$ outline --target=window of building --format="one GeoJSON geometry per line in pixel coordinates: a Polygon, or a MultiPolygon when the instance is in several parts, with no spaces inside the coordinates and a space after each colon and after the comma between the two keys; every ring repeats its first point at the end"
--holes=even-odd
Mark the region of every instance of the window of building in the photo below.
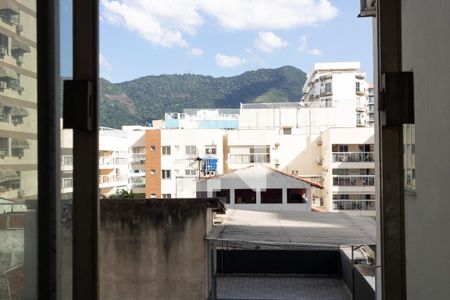
{"type": "Polygon", "coordinates": [[[2,137],[0,137],[0,157],[3,158],[9,155],[9,147],[8,138],[2,137]]]}
{"type": "Polygon", "coordinates": [[[162,194],[162,198],[165,199],[171,199],[171,197],[172,199],[171,194],[162,194]]]}
{"type": "Polygon", "coordinates": [[[154,169],[150,169],[150,175],[156,175],[156,170],[154,169]]]}
{"type": "Polygon", "coordinates": [[[189,146],[185,146],[185,154],[188,155],[196,155],[197,151],[196,146],[194,145],[187,145],[189,146]]]}
{"type": "Polygon", "coordinates": [[[333,144],[332,147],[332,152],[348,152],[348,145],[337,144],[333,144]]]}
{"type": "Polygon", "coordinates": [[[361,83],[357,81],[356,84],[356,92],[360,92],[361,90],[361,83]]]}
{"type": "Polygon", "coordinates": [[[287,198],[287,203],[292,204],[303,204],[307,203],[307,193],[306,189],[287,189],[287,194],[288,200],[287,198]]]}
{"type": "Polygon", "coordinates": [[[261,191],[261,203],[264,204],[281,204],[282,202],[282,189],[266,189],[265,191],[261,191]]]}
{"type": "Polygon", "coordinates": [[[19,159],[23,157],[24,155],[24,149],[20,148],[13,148],[11,151],[11,155],[14,157],[18,157],[19,159]]]}
{"type": "Polygon", "coordinates": [[[0,57],[2,57],[8,54],[9,50],[8,43],[9,45],[9,40],[8,36],[4,35],[5,34],[0,34],[0,57]]]}
{"type": "Polygon", "coordinates": [[[363,145],[359,145],[359,148],[360,152],[371,152],[371,148],[372,148],[370,144],[361,144],[363,145]]]}
{"type": "Polygon", "coordinates": [[[185,169],[185,176],[196,176],[197,174],[197,170],[193,169],[185,169]]]}
{"type": "Polygon", "coordinates": [[[171,170],[162,170],[162,179],[170,179],[171,177],[171,170]]]}
{"type": "Polygon", "coordinates": [[[205,149],[205,153],[209,155],[216,155],[217,152],[216,147],[217,146],[212,145],[214,146],[206,146],[205,149]]]}
{"type": "Polygon", "coordinates": [[[150,198],[156,198],[156,194],[152,193],[150,196],[150,198]]]}
{"type": "Polygon", "coordinates": [[[332,84],[331,82],[327,82],[326,84],[325,82],[325,93],[331,93],[332,91],[332,84]]]}
{"type": "Polygon", "coordinates": [[[162,146],[162,155],[171,155],[171,147],[169,146],[162,146]]]}
{"type": "Polygon", "coordinates": [[[156,151],[156,146],[154,145],[150,145],[149,147],[149,151],[152,152],[156,151]]]}
{"type": "Polygon", "coordinates": [[[292,133],[292,128],[290,127],[286,127],[284,128],[283,129],[283,135],[291,135],[292,133]]]}
{"type": "Polygon", "coordinates": [[[9,107],[3,106],[0,103],[0,122],[9,122],[10,111],[11,109],[9,107]]]}
{"type": "Polygon", "coordinates": [[[213,192],[213,197],[218,198],[220,198],[224,203],[229,204],[230,202],[230,190],[228,189],[221,189],[221,190],[213,192]]]}
{"type": "Polygon", "coordinates": [[[256,204],[256,191],[255,191],[251,189],[236,189],[234,195],[235,193],[235,203],[238,204],[256,204]]]}

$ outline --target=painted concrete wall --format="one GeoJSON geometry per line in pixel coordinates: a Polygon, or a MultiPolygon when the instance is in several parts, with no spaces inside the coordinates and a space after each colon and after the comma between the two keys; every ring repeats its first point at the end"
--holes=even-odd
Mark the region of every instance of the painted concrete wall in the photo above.
{"type": "Polygon", "coordinates": [[[407,193],[405,201],[406,274],[408,299],[448,299],[450,294],[449,278],[450,274],[450,217],[449,185],[450,171],[450,122],[449,79],[450,61],[449,57],[450,41],[449,21],[450,1],[402,0],[402,50],[404,71],[413,71],[414,75],[415,120],[416,128],[416,192],[407,193]]]}
{"type": "Polygon", "coordinates": [[[168,299],[175,300],[206,299],[208,293],[207,250],[204,238],[212,224],[212,218],[206,203],[195,199],[176,199],[132,200],[101,200],[101,217],[99,254],[100,260],[100,299],[109,300],[126,300],[168,299]]]}

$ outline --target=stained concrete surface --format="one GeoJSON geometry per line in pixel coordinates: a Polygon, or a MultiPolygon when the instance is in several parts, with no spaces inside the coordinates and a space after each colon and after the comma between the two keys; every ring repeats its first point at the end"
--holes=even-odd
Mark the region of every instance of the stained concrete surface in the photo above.
{"type": "Polygon", "coordinates": [[[293,247],[328,248],[326,247],[336,248],[347,245],[372,245],[376,243],[376,232],[375,219],[368,217],[350,216],[344,213],[330,213],[287,211],[264,211],[242,210],[233,209],[235,210],[227,210],[226,215],[222,217],[223,221],[221,225],[215,227],[213,231],[206,237],[210,240],[244,244],[258,244],[262,246],[284,248],[293,247]]]}

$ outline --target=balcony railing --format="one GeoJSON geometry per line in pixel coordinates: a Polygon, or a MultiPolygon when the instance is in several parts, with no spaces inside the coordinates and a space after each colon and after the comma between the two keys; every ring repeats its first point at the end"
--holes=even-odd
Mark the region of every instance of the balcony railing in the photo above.
{"type": "Polygon", "coordinates": [[[374,162],[374,153],[372,152],[333,152],[332,157],[332,161],[335,162],[374,162]]]}
{"type": "Polygon", "coordinates": [[[104,156],[100,156],[99,159],[99,165],[102,166],[121,165],[127,165],[127,159],[123,157],[104,156]]]}
{"type": "Polygon", "coordinates": [[[360,200],[333,200],[333,208],[336,210],[375,210],[375,200],[370,200],[362,199],[360,200]]]}
{"type": "Polygon", "coordinates": [[[133,154],[131,158],[131,164],[144,164],[146,159],[146,158],[145,154],[133,154]]]}
{"type": "Polygon", "coordinates": [[[372,175],[368,176],[339,176],[333,177],[333,186],[374,186],[375,182],[375,177],[372,175]]]}
{"type": "Polygon", "coordinates": [[[268,153],[258,153],[256,154],[229,154],[229,163],[236,164],[242,164],[261,163],[270,163],[270,154],[268,153]]]}
{"type": "Polygon", "coordinates": [[[127,181],[127,177],[119,174],[120,175],[99,175],[99,184],[105,184],[122,183],[127,181]]]}

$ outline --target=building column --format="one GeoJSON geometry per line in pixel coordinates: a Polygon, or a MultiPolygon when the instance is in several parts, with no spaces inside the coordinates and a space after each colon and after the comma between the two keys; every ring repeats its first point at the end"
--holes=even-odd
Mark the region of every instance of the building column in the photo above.
{"type": "Polygon", "coordinates": [[[261,203],[261,189],[257,189],[256,192],[256,205],[260,205],[261,203]]]}
{"type": "Polygon", "coordinates": [[[235,203],[235,189],[231,189],[230,187],[230,206],[234,207],[235,203]]]}

